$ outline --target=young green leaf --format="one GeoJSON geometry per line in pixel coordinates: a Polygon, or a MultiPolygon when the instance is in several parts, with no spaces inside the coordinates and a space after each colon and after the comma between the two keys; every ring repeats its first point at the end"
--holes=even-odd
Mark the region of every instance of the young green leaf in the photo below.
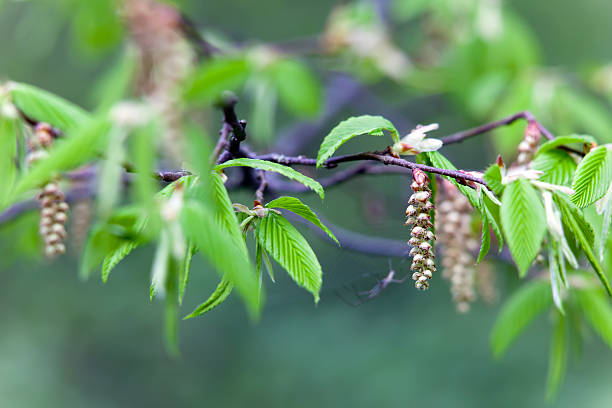
{"type": "Polygon", "coordinates": [[[490,230],[489,221],[487,217],[482,217],[482,226],[481,245],[476,263],[479,264],[487,254],[490,249],[490,230]]]}
{"type": "Polygon", "coordinates": [[[180,306],[182,304],[185,292],[186,286],[188,282],[191,264],[192,258],[196,251],[195,247],[190,241],[187,245],[186,252],[181,265],[180,266],[178,280],[179,278],[178,297],[178,302],[180,306]]]}
{"type": "Polygon", "coordinates": [[[315,192],[322,198],[324,198],[324,194],[323,187],[315,180],[302,174],[295,170],[287,166],[263,160],[244,158],[237,158],[215,166],[215,170],[219,171],[228,167],[243,166],[260,169],[266,171],[271,171],[279,173],[288,178],[300,182],[315,192]]]}
{"type": "Polygon", "coordinates": [[[248,309],[253,317],[257,317],[259,313],[258,288],[255,272],[245,251],[236,247],[236,242],[230,233],[216,222],[214,212],[200,203],[192,201],[185,203],[180,218],[182,227],[188,239],[194,243],[205,257],[218,271],[222,276],[226,276],[236,287],[243,298],[248,309]]]}
{"type": "Polygon", "coordinates": [[[519,334],[540,314],[552,304],[551,292],[549,283],[541,281],[533,281],[524,285],[515,292],[506,302],[498,316],[491,334],[490,342],[493,353],[496,357],[502,356],[519,334]]]}
{"type": "Polygon", "coordinates": [[[105,284],[107,282],[110,274],[117,264],[133,251],[139,244],[135,241],[128,241],[121,244],[105,257],[102,263],[102,267],[101,274],[102,280],[105,284]]]}
{"type": "Polygon", "coordinates": [[[568,341],[565,328],[566,326],[565,317],[560,314],[556,314],[556,321],[552,331],[549,355],[549,360],[547,384],[547,400],[552,401],[557,394],[559,387],[563,380],[567,365],[568,345],[568,341]]]}
{"type": "Polygon", "coordinates": [[[271,208],[280,208],[288,210],[304,218],[323,230],[333,241],[340,245],[338,240],[328,227],[323,224],[315,213],[298,199],[294,197],[282,196],[266,204],[266,207],[271,208]]]}
{"type": "Polygon", "coordinates": [[[308,243],[300,233],[284,218],[271,211],[267,216],[263,218],[258,222],[256,232],[257,238],[260,244],[289,274],[295,282],[313,294],[316,304],[319,300],[319,294],[322,283],[322,272],[321,267],[315,254],[308,243]]]}
{"type": "Polygon", "coordinates": [[[599,146],[588,153],[579,164],[574,177],[572,188],[575,192],[571,197],[572,202],[582,208],[590,205],[604,196],[612,182],[612,151],[605,146],[599,146]]]}
{"type": "Polygon", "coordinates": [[[225,277],[223,277],[215,290],[209,297],[207,300],[198,306],[188,315],[183,318],[184,320],[200,316],[213,309],[223,303],[231,293],[233,286],[230,280],[225,277]]]}
{"type": "Polygon", "coordinates": [[[524,179],[519,179],[506,186],[502,201],[500,216],[505,238],[513,258],[518,266],[520,276],[524,277],[530,265],[540,250],[546,229],[544,208],[540,198],[530,183],[524,179]]]}
{"type": "Polygon", "coordinates": [[[535,156],[536,157],[540,155],[545,152],[549,151],[558,147],[577,143],[586,144],[590,144],[596,141],[592,136],[584,135],[570,135],[568,136],[563,136],[557,137],[542,144],[538,149],[535,156]]]}
{"type": "Polygon", "coordinates": [[[11,82],[9,86],[13,103],[28,117],[39,122],[45,122],[64,131],[72,129],[85,124],[90,118],[90,114],[76,105],[60,97],[34,86],[15,82],[11,82]]]}
{"type": "Polygon", "coordinates": [[[577,298],[587,320],[603,341],[612,349],[612,307],[607,299],[603,296],[601,291],[592,289],[587,290],[580,290],[576,291],[577,298]]]}
{"type": "Polygon", "coordinates": [[[598,277],[602,283],[608,294],[612,299],[612,288],[610,285],[605,272],[599,263],[593,249],[593,232],[591,227],[582,214],[581,211],[571,204],[566,198],[559,194],[555,194],[555,200],[561,212],[563,223],[567,225],[574,235],[589,262],[595,271],[598,277]]]}
{"type": "Polygon", "coordinates": [[[360,135],[368,134],[369,135],[380,136],[384,135],[383,130],[389,131],[394,142],[399,142],[398,132],[392,123],[388,120],[380,116],[363,115],[358,117],[352,117],[339,123],[324,139],[320,147],[317,158],[317,167],[321,167],[327,159],[331,157],[340,146],[354,137],[360,135]]]}
{"type": "Polygon", "coordinates": [[[497,163],[494,163],[488,167],[484,174],[484,179],[487,183],[493,192],[499,196],[501,196],[505,187],[502,183],[502,177],[500,168],[497,163]]]}
{"type": "Polygon", "coordinates": [[[531,169],[542,171],[543,173],[538,180],[544,182],[552,184],[570,186],[577,166],[575,161],[567,152],[559,150],[550,150],[538,155],[531,163],[531,169]]]}

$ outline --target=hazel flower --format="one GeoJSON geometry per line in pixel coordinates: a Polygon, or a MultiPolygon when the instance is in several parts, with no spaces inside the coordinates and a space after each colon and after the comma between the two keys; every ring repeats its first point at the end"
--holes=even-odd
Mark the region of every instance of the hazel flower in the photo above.
{"type": "Polygon", "coordinates": [[[424,152],[436,151],[442,147],[443,143],[440,139],[430,138],[426,138],[426,133],[432,131],[437,130],[440,126],[436,123],[423,126],[419,125],[399,141],[391,147],[391,153],[396,156],[403,155],[415,155],[424,152]]]}

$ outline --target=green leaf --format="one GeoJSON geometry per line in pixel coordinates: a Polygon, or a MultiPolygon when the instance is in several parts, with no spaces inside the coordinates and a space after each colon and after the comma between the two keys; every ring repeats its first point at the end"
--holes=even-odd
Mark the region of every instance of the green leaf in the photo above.
{"type": "Polygon", "coordinates": [[[230,280],[223,277],[223,278],[213,293],[209,297],[207,300],[198,306],[188,315],[184,317],[184,320],[200,316],[209,311],[213,309],[223,303],[231,293],[233,286],[230,280]]]}
{"type": "Polygon", "coordinates": [[[228,90],[235,90],[241,86],[247,78],[249,70],[249,65],[244,58],[216,58],[207,61],[199,67],[189,80],[187,81],[184,95],[187,100],[207,103],[214,100],[220,96],[223,91],[228,90]]]}
{"type": "Polygon", "coordinates": [[[499,206],[495,204],[486,196],[482,196],[482,200],[480,206],[481,218],[486,218],[492,230],[496,237],[498,244],[498,252],[501,253],[504,243],[503,235],[498,223],[499,213],[499,206]],[[496,211],[494,215],[490,207],[492,206],[496,211]]]}
{"type": "Polygon", "coordinates": [[[529,181],[521,178],[506,186],[502,201],[500,216],[505,238],[513,258],[518,266],[520,277],[524,277],[533,260],[540,250],[546,229],[544,208],[540,198],[529,181]]]}
{"type": "Polygon", "coordinates": [[[558,205],[561,212],[563,223],[567,225],[574,234],[582,249],[587,259],[595,271],[598,277],[602,283],[608,294],[612,299],[612,289],[607,278],[606,274],[593,251],[593,233],[592,229],[579,210],[572,205],[569,201],[559,194],[554,195],[555,200],[558,205]]]}
{"type": "Polygon", "coordinates": [[[186,252],[179,270],[179,274],[178,301],[179,305],[182,304],[185,292],[186,286],[188,282],[191,264],[192,258],[196,251],[195,247],[190,241],[187,245],[186,252]]]}
{"type": "Polygon", "coordinates": [[[133,251],[133,250],[140,244],[134,241],[128,241],[121,244],[105,257],[102,264],[102,269],[101,274],[102,280],[105,284],[108,280],[109,276],[111,272],[117,264],[133,251]]]}
{"type": "Polygon", "coordinates": [[[547,384],[547,398],[550,402],[554,399],[558,392],[559,387],[563,380],[566,371],[568,350],[568,341],[565,328],[566,324],[565,317],[557,312],[556,317],[556,321],[552,332],[549,356],[549,360],[547,384]]]}
{"type": "Polygon", "coordinates": [[[120,252],[121,246],[134,242],[139,238],[138,227],[140,213],[138,208],[132,207],[120,208],[104,222],[98,223],[91,228],[88,235],[81,258],[79,273],[80,277],[84,279],[88,278],[92,270],[99,266],[102,263],[108,263],[106,275],[123,257],[120,252]]]}
{"type": "Polygon", "coordinates": [[[590,205],[604,196],[612,182],[612,152],[605,146],[599,146],[588,153],[579,164],[573,181],[572,188],[575,193],[570,197],[573,203],[582,208],[590,205]]]}
{"type": "Polygon", "coordinates": [[[299,61],[288,59],[280,59],[273,64],[269,68],[272,80],[277,88],[281,104],[294,114],[299,115],[313,117],[319,112],[322,102],[322,97],[321,86],[317,79],[305,65],[299,61]]]}
{"type": "Polygon", "coordinates": [[[575,292],[580,305],[587,320],[603,341],[612,349],[612,307],[609,301],[605,298],[600,290],[588,289],[590,290],[579,290],[575,292]]]}
{"type": "Polygon", "coordinates": [[[74,104],[60,97],[34,86],[15,82],[11,82],[9,86],[13,103],[28,117],[39,122],[45,122],[64,131],[73,129],[84,124],[90,119],[90,115],[86,111],[74,104]]]}
{"type": "Polygon", "coordinates": [[[0,174],[2,174],[2,181],[0,184],[0,208],[2,208],[3,204],[7,197],[9,192],[13,186],[16,176],[17,150],[17,143],[16,124],[15,120],[0,116],[0,174]]]}
{"type": "Polygon", "coordinates": [[[300,182],[315,192],[322,198],[324,198],[324,194],[323,187],[315,180],[300,173],[292,168],[279,164],[267,161],[254,159],[242,158],[234,159],[215,166],[215,170],[219,171],[228,167],[243,166],[260,169],[266,171],[271,171],[279,173],[288,178],[300,182]]]}
{"type": "Polygon", "coordinates": [[[564,194],[554,193],[553,197],[561,212],[563,222],[572,230],[574,236],[581,244],[592,248],[594,245],[595,238],[593,229],[585,217],[583,210],[576,207],[564,194]],[[576,227],[575,231],[572,225],[575,221],[576,227]]]}
{"type": "Polygon", "coordinates": [[[487,217],[482,217],[482,226],[481,245],[476,263],[479,264],[487,254],[490,249],[490,230],[489,221],[487,217]]]}
{"type": "Polygon", "coordinates": [[[317,167],[321,167],[327,159],[331,157],[338,148],[346,142],[356,136],[365,134],[377,136],[384,136],[383,129],[389,132],[394,142],[399,142],[399,137],[398,132],[392,123],[388,120],[380,116],[363,115],[358,117],[353,117],[341,122],[326,136],[321,145],[318,153],[317,162],[317,167]]]}
{"type": "Polygon", "coordinates": [[[256,231],[257,239],[262,247],[286,270],[295,282],[313,294],[316,304],[319,300],[319,294],[322,283],[322,272],[321,267],[315,254],[308,243],[300,233],[284,218],[270,211],[267,216],[263,218],[258,222],[256,231]]]}
{"type": "Polygon", "coordinates": [[[547,183],[567,186],[571,184],[577,166],[575,161],[567,152],[559,150],[549,150],[535,157],[530,166],[532,169],[541,171],[544,173],[540,176],[539,181],[547,182],[547,183]]]}
{"type": "Polygon", "coordinates": [[[10,197],[12,201],[20,194],[28,190],[42,185],[54,177],[61,172],[76,168],[94,158],[100,153],[105,146],[109,129],[108,123],[103,120],[94,120],[79,129],[72,135],[64,140],[58,140],[50,151],[48,157],[38,162],[32,167],[30,171],[20,178],[17,182],[10,197]]]}
{"type": "Polygon", "coordinates": [[[236,242],[230,233],[215,221],[216,216],[214,212],[199,202],[186,202],[180,216],[181,224],[187,238],[195,244],[211,265],[215,267],[221,275],[227,277],[236,287],[243,298],[248,309],[253,317],[257,317],[259,313],[258,288],[255,272],[250,262],[247,254],[235,246],[236,242]]]}
{"type": "Polygon", "coordinates": [[[534,281],[524,285],[515,292],[506,302],[496,320],[490,339],[490,343],[494,356],[498,357],[502,356],[517,337],[534,319],[552,304],[551,290],[548,282],[534,281]]]}
{"type": "Polygon", "coordinates": [[[503,192],[505,186],[501,183],[502,177],[500,167],[495,163],[491,164],[485,172],[483,177],[485,181],[486,181],[490,188],[496,195],[501,196],[503,192]]]}
{"type": "Polygon", "coordinates": [[[592,136],[584,135],[571,135],[569,136],[563,136],[557,137],[542,144],[538,149],[535,156],[536,158],[543,153],[559,147],[565,145],[578,143],[585,144],[590,144],[596,141],[592,136]]]}
{"type": "Polygon", "coordinates": [[[271,208],[280,208],[288,210],[304,218],[323,230],[333,241],[340,245],[338,240],[328,227],[323,224],[315,213],[306,205],[302,203],[298,198],[284,196],[276,199],[266,204],[266,207],[271,208]]]}
{"type": "Polygon", "coordinates": [[[212,172],[209,185],[211,190],[213,201],[215,217],[216,222],[224,229],[228,232],[233,242],[233,246],[241,251],[245,257],[249,255],[241,232],[239,226],[238,220],[230,198],[224,184],[222,179],[219,174],[212,172]]]}

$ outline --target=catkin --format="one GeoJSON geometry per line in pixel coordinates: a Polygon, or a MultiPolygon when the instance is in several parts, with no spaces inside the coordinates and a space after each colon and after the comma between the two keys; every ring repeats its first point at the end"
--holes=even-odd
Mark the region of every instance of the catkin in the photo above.
{"type": "MultiPolygon", "coordinates": [[[[65,196],[60,189],[58,179],[49,182],[45,185],[37,196],[41,208],[40,212],[39,233],[44,242],[44,252],[46,256],[53,257],[64,253],[66,249],[64,242],[66,235],[65,225],[67,218],[68,205],[65,200],[65,196]]],[[[27,165],[30,166],[47,157],[47,153],[45,149],[51,145],[53,141],[52,127],[45,123],[38,123],[34,130],[34,138],[30,141],[29,146],[30,150],[26,158],[27,165]]]]}
{"type": "Polygon", "coordinates": [[[409,199],[406,211],[407,219],[405,225],[411,226],[411,237],[408,243],[412,247],[410,254],[412,257],[412,264],[410,269],[413,271],[412,278],[415,282],[416,289],[424,290],[428,289],[430,280],[436,270],[432,243],[435,239],[435,235],[432,231],[433,226],[431,220],[430,213],[435,208],[431,200],[432,194],[429,184],[429,179],[425,173],[418,169],[413,169],[413,182],[410,186],[414,192],[409,199]]]}
{"type": "Polygon", "coordinates": [[[164,128],[162,140],[165,150],[172,160],[180,164],[183,160],[184,144],[181,128],[182,116],[180,95],[178,91],[181,83],[186,78],[194,60],[194,55],[180,30],[181,16],[177,10],[167,5],[158,3],[152,0],[125,0],[123,10],[124,15],[140,54],[141,66],[139,90],[148,98],[156,112],[160,115],[164,128]]]}
{"type": "Polygon", "coordinates": [[[438,195],[438,202],[436,210],[436,230],[440,232],[439,237],[443,255],[442,264],[444,269],[443,277],[451,281],[451,295],[458,311],[463,313],[468,311],[471,303],[475,297],[474,283],[475,261],[473,253],[478,249],[478,242],[472,237],[471,228],[471,215],[472,209],[466,197],[458,191],[456,187],[445,179],[441,184],[443,192],[438,195]]]}

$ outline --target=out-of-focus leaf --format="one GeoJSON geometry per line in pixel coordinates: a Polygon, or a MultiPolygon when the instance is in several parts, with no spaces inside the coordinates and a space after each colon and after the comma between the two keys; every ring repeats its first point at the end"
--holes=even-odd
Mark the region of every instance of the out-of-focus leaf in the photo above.
{"type": "Polygon", "coordinates": [[[64,131],[73,129],[85,124],[91,117],[86,111],[74,104],[54,94],[31,85],[15,82],[10,82],[9,87],[13,103],[27,116],[32,119],[41,122],[45,122],[64,131]]]}
{"type": "Polygon", "coordinates": [[[0,184],[0,208],[4,208],[4,202],[13,186],[16,176],[17,150],[17,143],[16,124],[14,119],[3,117],[0,116],[0,173],[2,176],[2,181],[0,184]]]}
{"type": "Polygon", "coordinates": [[[583,312],[587,319],[587,320],[603,341],[612,349],[612,307],[609,301],[600,290],[592,289],[587,290],[579,290],[575,292],[583,312]]]}
{"type": "Polygon", "coordinates": [[[268,78],[261,75],[257,75],[250,79],[247,83],[246,87],[252,96],[253,104],[251,115],[249,122],[249,137],[253,136],[255,140],[268,144],[274,139],[275,121],[275,116],[277,104],[277,94],[275,89],[268,78]]]}
{"type": "Polygon", "coordinates": [[[323,224],[315,213],[298,199],[294,197],[280,197],[266,204],[266,207],[273,208],[279,208],[286,209],[304,218],[323,230],[333,241],[340,245],[338,240],[328,227],[323,224]]]}
{"type": "Polygon", "coordinates": [[[529,181],[521,178],[506,186],[502,200],[502,204],[500,212],[502,226],[507,243],[513,258],[518,266],[520,277],[525,276],[530,265],[540,250],[546,229],[544,208],[541,200],[529,181]]]}
{"type": "Polygon", "coordinates": [[[556,321],[552,331],[549,355],[549,360],[547,384],[547,400],[552,401],[557,394],[559,387],[563,380],[567,365],[568,345],[568,341],[565,328],[566,327],[565,316],[558,314],[556,316],[556,321]]]}
{"type": "Polygon", "coordinates": [[[276,61],[268,68],[271,74],[271,78],[277,88],[281,104],[296,115],[307,116],[313,117],[319,112],[322,101],[322,94],[321,87],[317,79],[304,64],[294,60],[282,58],[276,61]]]}
{"type": "Polygon", "coordinates": [[[517,290],[506,302],[497,318],[491,334],[490,342],[493,353],[496,357],[502,356],[519,334],[540,314],[545,310],[552,305],[552,301],[550,287],[548,282],[536,281],[527,283],[517,290]]]}
{"type": "Polygon", "coordinates": [[[192,258],[196,251],[195,247],[190,241],[187,245],[186,252],[181,265],[180,266],[178,280],[179,278],[178,298],[178,302],[180,306],[182,304],[185,292],[186,286],[188,282],[190,271],[192,258]]]}
{"type": "Polygon", "coordinates": [[[91,160],[101,153],[106,145],[106,141],[108,136],[109,126],[106,120],[92,120],[86,124],[68,137],[64,139],[56,141],[55,146],[49,151],[49,156],[33,165],[30,171],[20,178],[19,178],[11,195],[11,199],[15,199],[19,194],[43,184],[61,172],[73,169],[91,160]]]}
{"type": "Polygon", "coordinates": [[[317,167],[321,167],[327,159],[331,157],[338,148],[345,143],[356,136],[361,135],[366,135],[383,136],[385,131],[389,132],[394,142],[399,142],[399,137],[398,132],[393,124],[388,120],[380,116],[362,115],[364,116],[352,117],[339,123],[325,138],[320,147],[317,158],[317,167]]]}
{"type": "Polygon", "coordinates": [[[221,275],[227,277],[236,287],[243,298],[248,309],[253,317],[259,316],[258,287],[255,272],[249,260],[248,255],[236,249],[235,242],[230,234],[216,222],[214,212],[200,203],[191,201],[186,203],[181,213],[181,224],[188,239],[192,241],[211,265],[215,267],[221,275]]]}
{"type": "Polygon", "coordinates": [[[324,191],[322,186],[317,181],[298,172],[290,167],[268,161],[244,158],[230,160],[222,164],[216,165],[215,168],[218,171],[228,167],[243,166],[260,169],[266,171],[271,171],[279,173],[288,178],[300,182],[315,192],[322,198],[324,198],[324,191]]]}
{"type": "Polygon", "coordinates": [[[245,58],[216,58],[207,61],[198,68],[187,82],[185,90],[185,98],[190,101],[196,101],[205,103],[216,100],[224,90],[235,90],[241,86],[247,78],[250,67],[245,58]]]}
{"type": "Polygon", "coordinates": [[[231,282],[224,277],[218,285],[214,292],[211,294],[207,300],[198,306],[188,315],[184,317],[184,320],[200,316],[213,309],[223,303],[231,293],[233,286],[231,282]]]}
{"type": "Polygon", "coordinates": [[[612,152],[607,146],[599,146],[588,153],[582,160],[577,167],[572,185],[574,192],[571,197],[573,203],[582,208],[590,205],[604,196],[612,182],[612,152]]]}
{"type": "Polygon", "coordinates": [[[101,77],[92,90],[92,103],[96,105],[98,111],[103,112],[120,100],[125,98],[129,93],[130,88],[133,84],[133,78],[137,67],[135,57],[129,52],[125,50],[101,77]]]}
{"type": "Polygon", "coordinates": [[[308,243],[300,233],[284,218],[276,213],[271,212],[258,222],[256,231],[257,239],[262,247],[285,269],[296,283],[312,293],[316,304],[319,300],[319,294],[322,283],[322,272],[321,267],[315,254],[308,243]]]}

